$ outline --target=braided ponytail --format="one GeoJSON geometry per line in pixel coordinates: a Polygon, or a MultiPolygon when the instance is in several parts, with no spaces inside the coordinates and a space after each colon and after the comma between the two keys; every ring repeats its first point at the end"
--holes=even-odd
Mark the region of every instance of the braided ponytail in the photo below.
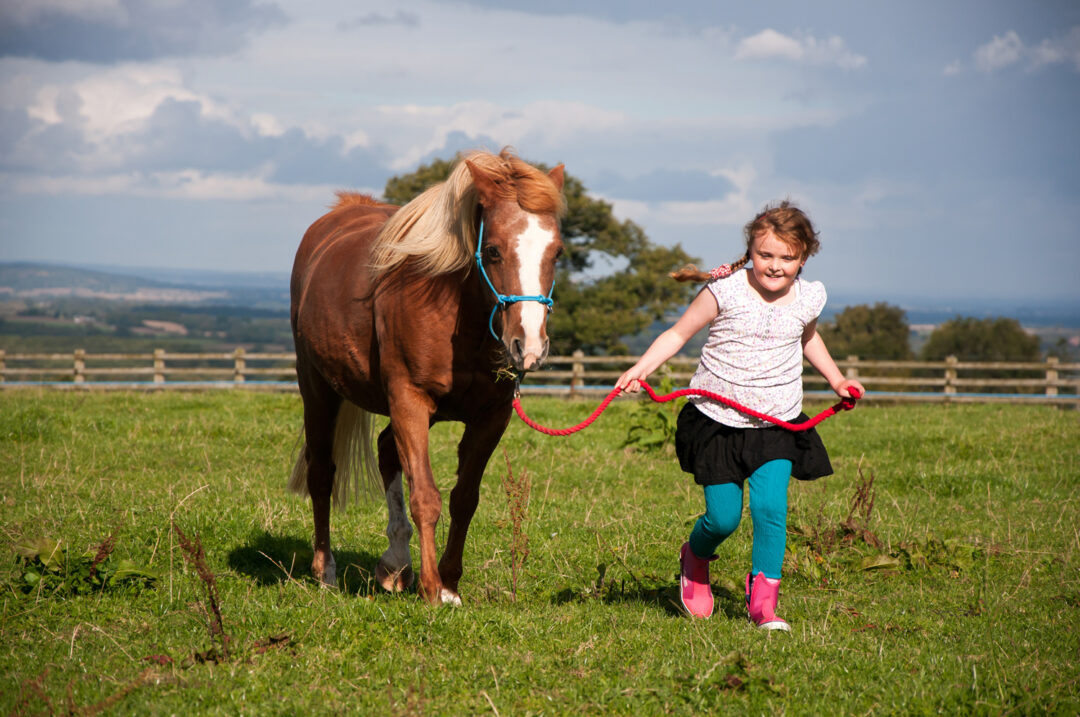
{"type": "Polygon", "coordinates": [[[749,261],[749,253],[747,252],[738,260],[731,264],[723,264],[707,272],[701,271],[693,264],[686,265],[676,272],[671,272],[669,276],[679,282],[707,282],[729,276],[746,265],[749,261]]]}

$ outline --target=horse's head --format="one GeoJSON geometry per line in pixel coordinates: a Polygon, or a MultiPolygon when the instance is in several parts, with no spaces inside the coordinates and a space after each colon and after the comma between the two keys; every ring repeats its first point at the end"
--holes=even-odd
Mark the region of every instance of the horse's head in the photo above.
{"type": "Polygon", "coordinates": [[[562,203],[563,165],[558,166],[546,175],[530,167],[532,173],[516,174],[511,178],[497,176],[479,165],[466,160],[478,192],[483,231],[479,259],[482,277],[486,274],[501,321],[500,337],[515,368],[520,372],[538,368],[547,356],[549,348],[546,325],[557,260],[562,252],[559,219],[562,203]]]}

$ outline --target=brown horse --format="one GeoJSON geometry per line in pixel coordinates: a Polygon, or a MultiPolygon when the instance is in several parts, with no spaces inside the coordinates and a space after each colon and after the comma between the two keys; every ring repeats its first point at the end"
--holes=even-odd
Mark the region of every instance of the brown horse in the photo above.
{"type": "Polygon", "coordinates": [[[562,246],[558,219],[564,210],[562,165],[545,174],[504,149],[499,155],[476,151],[457,164],[445,182],[434,186],[400,209],[361,195],[340,193],[338,203],[308,229],[297,251],[291,281],[291,320],[296,347],[298,383],[303,402],[305,442],[289,480],[290,489],[311,495],[314,518],[313,576],[331,586],[337,582],[329,535],[330,502],[341,507],[358,486],[358,472],[376,482],[370,414],[389,415],[390,423],[377,438],[377,470],[387,502],[389,547],[376,565],[376,578],[386,590],[400,591],[414,582],[409,548],[412,530],[403,508],[402,473],[408,480],[410,514],[420,537],[420,592],[429,602],[461,604],[458,592],[465,536],[477,505],[482,474],[509,421],[515,383],[498,375],[511,364],[520,372],[538,367],[547,355],[546,318],[556,261],[562,246]],[[435,528],[443,505],[428,454],[429,427],[442,419],[466,424],[458,449],[458,477],[449,499],[450,523],[444,552],[436,570],[435,528]]]}

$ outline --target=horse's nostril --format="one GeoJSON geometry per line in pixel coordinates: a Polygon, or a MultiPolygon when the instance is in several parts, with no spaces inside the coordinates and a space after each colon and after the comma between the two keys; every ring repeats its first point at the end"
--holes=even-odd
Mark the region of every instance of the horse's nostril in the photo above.
{"type": "Polygon", "coordinates": [[[517,358],[521,358],[524,352],[523,347],[523,342],[519,339],[516,338],[511,341],[511,353],[513,357],[517,358]]]}

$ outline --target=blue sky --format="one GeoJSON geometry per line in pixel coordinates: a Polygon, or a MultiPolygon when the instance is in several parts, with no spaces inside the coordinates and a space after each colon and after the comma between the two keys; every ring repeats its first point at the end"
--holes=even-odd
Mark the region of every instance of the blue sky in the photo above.
{"type": "Polygon", "coordinates": [[[808,211],[821,231],[822,251],[807,264],[806,277],[823,280],[834,295],[929,304],[957,299],[1080,302],[1080,4],[1069,2],[731,2],[699,3],[442,0],[403,2],[272,0],[6,0],[0,10],[0,260],[287,272],[300,237],[342,187],[380,193],[387,178],[466,148],[514,146],[526,160],[559,163],[660,244],[679,244],[710,266],[741,255],[741,227],[764,203],[789,196],[808,211]]]}

